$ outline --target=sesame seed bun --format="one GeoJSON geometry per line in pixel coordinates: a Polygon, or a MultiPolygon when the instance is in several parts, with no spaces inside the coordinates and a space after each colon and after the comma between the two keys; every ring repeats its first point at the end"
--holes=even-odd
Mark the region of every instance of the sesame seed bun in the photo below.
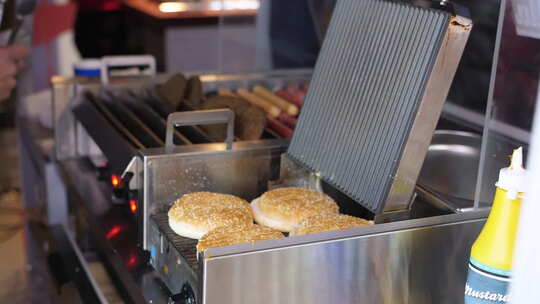
{"type": "Polygon", "coordinates": [[[245,225],[253,223],[253,216],[248,202],[236,196],[209,192],[197,192],[184,195],[174,203],[168,213],[169,219],[169,225],[174,232],[182,236],[195,239],[199,239],[208,232],[219,227],[231,225],[245,225]]]}
{"type": "Polygon", "coordinates": [[[311,216],[319,214],[330,213],[337,214],[339,209],[336,203],[328,196],[323,193],[313,190],[303,188],[291,187],[280,188],[269,191],[265,193],[259,198],[253,201],[251,205],[256,222],[283,232],[289,232],[304,219],[311,216]]]}
{"type": "Polygon", "coordinates": [[[248,225],[239,225],[219,227],[205,234],[199,241],[197,245],[197,251],[200,252],[208,248],[224,246],[242,243],[254,243],[259,241],[275,239],[285,237],[282,233],[276,230],[266,227],[254,224],[250,224],[248,225]]]}
{"type": "Polygon", "coordinates": [[[306,218],[298,225],[291,231],[290,235],[302,235],[321,232],[339,230],[354,228],[373,224],[373,222],[363,219],[347,215],[341,214],[321,214],[306,218]]]}

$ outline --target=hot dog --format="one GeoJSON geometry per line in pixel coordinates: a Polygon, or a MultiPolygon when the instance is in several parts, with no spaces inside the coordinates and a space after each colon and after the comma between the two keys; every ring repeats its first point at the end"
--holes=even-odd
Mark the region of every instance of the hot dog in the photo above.
{"type": "Polygon", "coordinates": [[[276,106],[268,101],[248,91],[245,89],[241,88],[237,90],[237,92],[240,96],[249,102],[260,107],[266,111],[270,116],[275,117],[279,116],[281,114],[281,110],[276,106]]]}
{"type": "Polygon", "coordinates": [[[267,126],[271,129],[276,132],[281,136],[285,138],[291,138],[293,135],[293,130],[289,128],[282,123],[276,119],[270,116],[267,116],[267,126]]]}
{"type": "Polygon", "coordinates": [[[252,89],[254,93],[259,96],[266,99],[281,109],[281,110],[290,115],[295,116],[297,115],[299,111],[297,106],[291,103],[261,86],[256,86],[252,89]]]}

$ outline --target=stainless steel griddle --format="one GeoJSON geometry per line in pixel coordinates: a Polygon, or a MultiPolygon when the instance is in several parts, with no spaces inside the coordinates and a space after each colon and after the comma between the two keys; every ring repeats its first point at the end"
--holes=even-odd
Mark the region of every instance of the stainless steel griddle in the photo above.
{"type": "MultiPolygon", "coordinates": [[[[457,299],[466,270],[447,266],[459,264],[485,216],[482,212],[410,220],[414,186],[472,25],[468,17],[457,14],[451,6],[415,1],[416,5],[397,1],[377,0],[343,0],[338,2],[316,67],[300,120],[290,146],[286,142],[273,140],[235,143],[231,149],[220,143],[176,147],[169,140],[165,144],[168,148],[144,149],[131,161],[125,173],[132,175],[129,187],[138,193],[143,205],[141,209],[141,244],[150,254],[150,263],[172,294],[179,294],[187,288],[194,291],[193,300],[202,303],[399,303],[432,303],[433,299],[457,299]],[[335,198],[342,212],[357,216],[375,218],[379,224],[367,227],[208,249],[199,255],[196,265],[193,258],[194,242],[174,234],[168,226],[166,212],[178,197],[194,191],[210,191],[233,194],[252,201],[271,187],[298,185],[323,191],[335,198]]],[[[170,118],[168,126],[182,125],[182,121],[170,118]]]]}

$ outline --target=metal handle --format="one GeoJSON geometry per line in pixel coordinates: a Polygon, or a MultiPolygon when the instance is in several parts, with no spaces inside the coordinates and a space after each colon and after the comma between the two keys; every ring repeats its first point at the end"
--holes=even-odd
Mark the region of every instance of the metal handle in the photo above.
{"type": "Polygon", "coordinates": [[[173,132],[175,127],[182,126],[207,125],[212,124],[220,124],[227,123],[227,134],[225,142],[227,150],[232,149],[232,145],[234,138],[234,112],[229,109],[217,109],[215,110],[211,110],[191,111],[170,113],[167,119],[167,124],[165,146],[167,149],[175,146],[173,139],[173,132]]]}
{"type": "Polygon", "coordinates": [[[155,77],[156,73],[156,62],[154,57],[150,55],[138,55],[136,56],[106,56],[101,59],[102,64],[101,67],[101,71],[100,75],[102,84],[106,85],[110,83],[109,70],[110,67],[120,67],[124,68],[133,67],[147,66],[149,70],[149,77],[155,77]]]}

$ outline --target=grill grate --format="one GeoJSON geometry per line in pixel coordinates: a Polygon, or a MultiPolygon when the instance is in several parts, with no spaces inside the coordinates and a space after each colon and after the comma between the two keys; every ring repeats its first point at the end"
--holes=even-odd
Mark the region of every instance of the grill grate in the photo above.
{"type": "Polygon", "coordinates": [[[168,217],[167,212],[158,212],[150,217],[157,225],[160,231],[182,256],[186,261],[192,270],[196,272],[198,267],[197,254],[196,247],[198,240],[194,239],[187,238],[177,235],[170,227],[168,221],[168,217]]]}
{"type": "Polygon", "coordinates": [[[314,73],[304,107],[288,152],[290,157],[314,172],[319,172],[321,178],[349,196],[374,213],[380,212],[387,196],[425,88],[439,51],[451,17],[449,13],[437,10],[415,7],[407,4],[382,0],[340,0],[336,6],[314,73]]]}

